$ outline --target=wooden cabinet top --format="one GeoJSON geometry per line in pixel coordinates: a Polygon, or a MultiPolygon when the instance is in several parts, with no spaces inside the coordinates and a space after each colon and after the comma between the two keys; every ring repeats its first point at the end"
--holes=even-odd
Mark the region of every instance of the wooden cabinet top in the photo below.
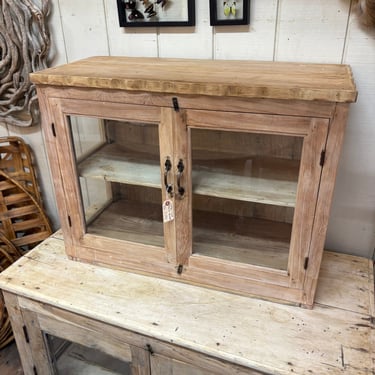
{"type": "Polygon", "coordinates": [[[187,95],[229,96],[235,97],[298,100],[316,100],[332,102],[356,102],[357,92],[353,79],[351,69],[348,65],[332,64],[316,64],[273,62],[175,59],[117,57],[92,57],[64,65],[51,68],[31,74],[31,81],[39,85],[46,85],[139,91],[187,95]]]}

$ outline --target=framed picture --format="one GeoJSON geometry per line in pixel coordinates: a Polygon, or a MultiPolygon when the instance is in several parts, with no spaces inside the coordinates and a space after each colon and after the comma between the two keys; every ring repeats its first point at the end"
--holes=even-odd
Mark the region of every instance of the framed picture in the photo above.
{"type": "Polygon", "coordinates": [[[195,26],[195,0],[117,0],[120,27],[149,27],[172,26],[195,26]]]}
{"type": "Polygon", "coordinates": [[[221,25],[245,25],[249,24],[249,6],[250,0],[238,0],[234,1],[230,0],[210,0],[210,23],[212,26],[221,25]]]}

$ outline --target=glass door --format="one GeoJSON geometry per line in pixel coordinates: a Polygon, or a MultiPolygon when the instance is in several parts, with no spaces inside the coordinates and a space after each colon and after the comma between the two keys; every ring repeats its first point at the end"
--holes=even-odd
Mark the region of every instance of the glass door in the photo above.
{"type": "Polygon", "coordinates": [[[61,99],[57,98],[49,100],[53,110],[52,136],[51,141],[55,146],[54,155],[59,166],[56,176],[56,192],[66,251],[70,258],[127,270],[147,272],[169,272],[176,267],[176,251],[174,211],[174,171],[173,128],[174,124],[173,109],[154,106],[102,101],[61,99]],[[163,208],[168,205],[169,211],[163,208]]]}
{"type": "Polygon", "coordinates": [[[81,344],[67,340],[61,338],[50,334],[44,333],[44,335],[47,346],[52,367],[55,375],[138,375],[149,374],[148,360],[143,366],[135,354],[141,351],[144,357],[148,357],[148,353],[125,343],[121,343],[122,346],[121,351],[122,357],[118,358],[105,352],[92,342],[90,343],[81,344]]]}
{"type": "MultiPolygon", "coordinates": [[[[237,277],[252,278],[302,290],[306,264],[308,260],[315,209],[321,174],[321,154],[325,147],[328,128],[328,120],[286,116],[272,116],[244,113],[224,113],[209,111],[187,111],[187,125],[191,187],[191,202],[190,206],[192,238],[189,266],[206,270],[231,274],[237,277]]],[[[226,285],[225,279],[218,275],[214,285],[226,285]]]]}
{"type": "Polygon", "coordinates": [[[192,129],[191,133],[193,197],[192,201],[193,217],[193,253],[226,260],[287,271],[290,245],[303,141],[302,137],[200,129],[192,129]]]}
{"type": "Polygon", "coordinates": [[[86,233],[111,238],[160,247],[164,247],[164,240],[162,211],[160,207],[162,196],[160,172],[158,123],[146,123],[138,121],[118,121],[104,118],[100,119],[80,116],[68,116],[74,148],[76,167],[85,220],[86,233]]]}

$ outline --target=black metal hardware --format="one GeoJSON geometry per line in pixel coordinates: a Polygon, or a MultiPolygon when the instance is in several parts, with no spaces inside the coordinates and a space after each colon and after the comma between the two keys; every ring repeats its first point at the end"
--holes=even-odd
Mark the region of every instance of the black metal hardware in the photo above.
{"type": "Polygon", "coordinates": [[[56,135],[55,124],[53,123],[51,124],[52,132],[53,136],[56,137],[56,135]]]}
{"type": "Polygon", "coordinates": [[[150,354],[151,355],[155,354],[154,353],[153,349],[150,344],[147,344],[146,346],[148,351],[150,354]]]}
{"type": "Polygon", "coordinates": [[[25,337],[26,342],[29,343],[29,337],[27,329],[25,325],[21,328],[23,328],[23,332],[25,337]]]}
{"type": "Polygon", "coordinates": [[[173,188],[172,184],[169,184],[168,181],[168,174],[172,167],[171,161],[168,157],[165,162],[164,180],[164,182],[165,188],[167,193],[171,196],[173,192],[173,188]]]}
{"type": "Polygon", "coordinates": [[[309,257],[305,257],[304,264],[304,270],[307,270],[309,261],[309,257]]]}
{"type": "Polygon", "coordinates": [[[182,274],[183,270],[183,265],[180,264],[177,269],[177,272],[179,275],[182,274]]]}
{"type": "Polygon", "coordinates": [[[181,185],[181,177],[184,170],[184,165],[182,159],[180,159],[178,163],[177,168],[178,172],[177,173],[177,183],[178,191],[181,197],[184,195],[185,191],[185,190],[181,185]]]}
{"type": "Polygon", "coordinates": [[[179,112],[179,106],[178,99],[177,97],[173,97],[172,99],[174,110],[177,112],[179,112]]]}
{"type": "Polygon", "coordinates": [[[68,215],[67,219],[68,217],[68,223],[69,227],[72,227],[71,217],[68,215]]]}
{"type": "Polygon", "coordinates": [[[320,166],[323,166],[325,161],[326,151],[324,150],[322,150],[320,158],[320,166]]]}
{"type": "Polygon", "coordinates": [[[38,375],[38,373],[36,367],[37,366],[33,366],[33,369],[34,375],[38,375]]]}

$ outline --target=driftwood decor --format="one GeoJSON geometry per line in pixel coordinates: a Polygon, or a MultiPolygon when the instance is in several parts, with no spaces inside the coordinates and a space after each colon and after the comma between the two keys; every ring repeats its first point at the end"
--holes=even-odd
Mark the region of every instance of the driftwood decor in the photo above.
{"type": "Polygon", "coordinates": [[[355,9],[359,17],[360,22],[366,26],[371,27],[375,27],[375,0],[355,0],[355,9]]]}
{"type": "Polygon", "coordinates": [[[47,58],[50,42],[47,24],[47,17],[49,10],[49,0],[0,0],[0,120],[8,124],[20,126],[29,126],[37,122],[39,113],[35,88],[29,79],[29,73],[47,67],[47,58]]]}

